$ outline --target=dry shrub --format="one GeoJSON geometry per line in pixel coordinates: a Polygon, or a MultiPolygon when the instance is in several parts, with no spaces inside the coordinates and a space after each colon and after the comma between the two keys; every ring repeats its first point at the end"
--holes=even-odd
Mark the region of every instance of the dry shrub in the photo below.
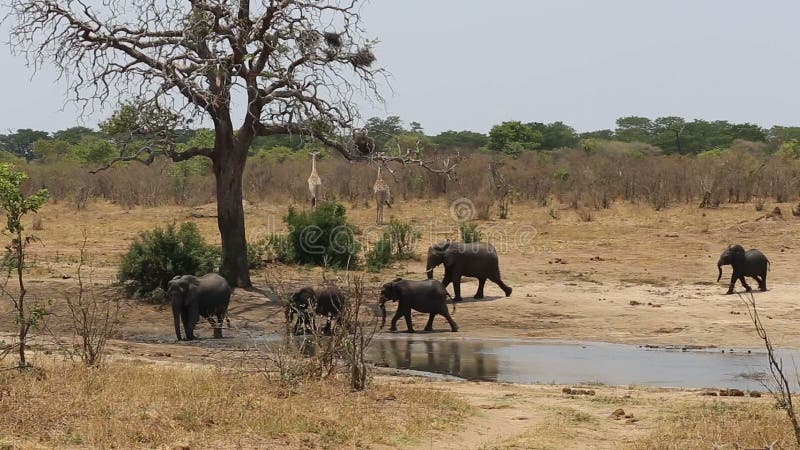
{"type": "Polygon", "coordinates": [[[306,383],[301,390],[286,390],[257,373],[198,366],[109,361],[104,367],[89,369],[79,364],[41,360],[45,376],[39,380],[30,372],[0,371],[0,392],[13,394],[13,401],[0,401],[0,445],[13,444],[14,448],[171,448],[179,443],[195,448],[276,448],[308,446],[356,447],[367,444],[392,447],[460,420],[470,412],[469,405],[447,393],[408,385],[377,385],[365,392],[352,392],[347,384],[339,381],[306,383]]]}
{"type": "MultiPolygon", "coordinates": [[[[576,208],[584,202],[596,209],[608,208],[613,201],[645,202],[660,210],[673,204],[700,202],[706,207],[714,207],[725,202],[746,202],[755,194],[781,202],[794,201],[800,192],[800,161],[779,155],[769,155],[762,144],[736,141],[729,150],[714,150],[697,156],[677,155],[662,155],[646,144],[601,141],[589,151],[582,149],[563,149],[547,152],[526,152],[515,159],[503,158],[501,172],[504,181],[520,201],[533,201],[544,208],[552,197],[576,208]]],[[[70,200],[79,208],[85,207],[91,199],[101,199],[127,207],[172,204],[191,205],[204,204],[214,200],[215,183],[211,172],[181,176],[170,175],[175,164],[162,158],[150,166],[138,164],[120,165],[91,176],[86,169],[67,161],[47,164],[33,163],[25,167],[31,177],[26,187],[31,192],[44,186],[48,188],[54,201],[70,200]]],[[[462,197],[476,200],[487,192],[493,205],[503,202],[490,177],[489,163],[498,156],[475,152],[458,164],[457,173],[453,180],[418,167],[397,167],[393,175],[385,177],[395,199],[429,199],[444,196],[449,200],[462,197]]],[[[243,180],[245,198],[254,201],[304,204],[309,198],[306,182],[311,161],[302,154],[282,159],[254,155],[248,163],[243,180]]],[[[351,163],[332,153],[318,162],[318,170],[322,181],[323,199],[347,202],[352,206],[372,204],[373,166],[363,163],[351,163]]]]}
{"type": "Polygon", "coordinates": [[[727,402],[713,400],[705,402],[688,402],[679,405],[672,414],[655,422],[657,424],[653,432],[645,438],[635,443],[631,448],[640,449],[684,450],[716,448],[763,448],[777,440],[781,448],[794,448],[794,434],[787,420],[772,402],[765,401],[747,402],[727,402]]]}
{"type": "Polygon", "coordinates": [[[765,204],[765,199],[762,197],[756,197],[753,199],[753,203],[755,211],[763,211],[765,204]]]}
{"type": "Polygon", "coordinates": [[[32,229],[36,231],[40,231],[44,230],[43,221],[41,216],[37,214],[38,215],[34,215],[32,223],[32,229]]]}
{"type": "Polygon", "coordinates": [[[591,222],[593,219],[592,211],[585,207],[578,207],[577,212],[578,216],[581,222],[591,222]]]}

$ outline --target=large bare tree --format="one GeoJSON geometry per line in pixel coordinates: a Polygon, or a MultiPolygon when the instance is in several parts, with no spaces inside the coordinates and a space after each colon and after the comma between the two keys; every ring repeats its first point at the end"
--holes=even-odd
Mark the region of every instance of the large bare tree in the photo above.
{"type": "Polygon", "coordinates": [[[187,120],[202,116],[212,122],[216,138],[213,146],[178,149],[169,139],[119,159],[151,162],[157,153],[179,162],[197,156],[211,158],[216,182],[218,221],[222,242],[222,273],[234,286],[250,286],[242,202],[242,178],[249,148],[255,137],[292,133],[310,136],[330,146],[350,161],[371,158],[424,165],[431,170],[447,172],[452,168],[446,163],[438,168],[414,151],[393,157],[370,155],[371,145],[350,131],[359,116],[353,100],[360,95],[380,99],[376,84],[384,69],[374,67],[373,41],[364,36],[358,0],[237,0],[10,0],[11,45],[15,52],[24,56],[34,69],[53,64],[67,84],[75,101],[85,110],[110,101],[135,98],[139,105],[167,111],[187,120]]]}

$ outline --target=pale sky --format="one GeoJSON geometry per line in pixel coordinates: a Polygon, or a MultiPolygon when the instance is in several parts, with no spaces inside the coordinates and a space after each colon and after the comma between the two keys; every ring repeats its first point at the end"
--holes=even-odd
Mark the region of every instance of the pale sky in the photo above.
{"type": "MultiPolygon", "coordinates": [[[[800,2],[789,0],[756,1],[752,0],[492,0],[372,0],[363,10],[368,33],[381,40],[376,56],[391,74],[391,90],[385,90],[386,108],[363,105],[363,116],[399,115],[405,122],[419,121],[429,134],[449,129],[487,131],[493,124],[508,120],[548,122],[560,120],[582,131],[614,127],[615,118],[626,115],[665,116],[754,122],[767,127],[774,125],[800,125],[800,35],[796,34],[800,2]]],[[[46,70],[33,77],[20,58],[12,57],[6,46],[0,49],[4,106],[0,112],[0,132],[26,127],[53,131],[80,123],[75,108],[68,103],[62,112],[66,96],[64,85],[54,82],[55,74],[46,70]]],[[[95,127],[99,117],[87,117],[82,124],[95,127]]],[[[7,28],[2,28],[3,40],[7,37],[7,28]]]]}

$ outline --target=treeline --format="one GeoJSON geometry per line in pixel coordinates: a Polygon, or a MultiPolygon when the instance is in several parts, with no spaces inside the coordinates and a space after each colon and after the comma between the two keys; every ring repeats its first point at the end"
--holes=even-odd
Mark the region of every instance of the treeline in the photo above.
{"type": "MultiPolygon", "coordinates": [[[[447,198],[468,197],[476,204],[480,217],[500,216],[513,202],[530,200],[543,207],[605,208],[617,201],[648,203],[658,210],[673,204],[698,202],[706,206],[771,198],[778,202],[795,201],[800,193],[800,127],[776,127],[766,130],[751,124],[657,119],[621,118],[616,129],[580,134],[561,122],[546,124],[509,122],[495,126],[488,135],[467,131],[447,131],[434,136],[427,136],[419,123],[406,124],[397,117],[371,118],[366,125],[379,151],[419,147],[423,151],[444,154],[457,151],[470,156],[459,164],[454,180],[413,166],[397,171],[387,178],[394,199],[447,198]]],[[[79,209],[93,199],[103,199],[123,206],[196,205],[214,201],[213,178],[209,161],[201,157],[177,163],[161,157],[149,166],[127,162],[88,177],[87,170],[127,150],[113,137],[119,125],[111,121],[102,123],[99,130],[77,127],[52,133],[22,129],[1,137],[2,156],[23,165],[30,178],[27,189],[48,188],[54,201],[70,201],[79,209]]],[[[307,200],[306,178],[310,170],[309,151],[323,151],[318,167],[325,197],[357,207],[371,206],[374,177],[364,164],[352,164],[310,140],[294,137],[260,139],[254,144],[243,181],[246,200],[304,204],[307,200]]],[[[213,131],[200,129],[176,132],[181,145],[210,145],[213,141],[213,131]]]]}
{"type": "MultiPolygon", "coordinates": [[[[429,136],[418,122],[405,123],[397,116],[369,119],[365,126],[378,151],[389,152],[418,146],[424,149],[457,150],[464,152],[482,152],[518,156],[527,151],[549,151],[562,148],[582,148],[590,150],[606,141],[649,144],[652,151],[665,154],[697,154],[707,151],[729,148],[737,140],[767,144],[764,150],[771,154],[786,145],[791,149],[800,147],[800,127],[788,126],[774,126],[768,129],[749,123],[733,123],[726,121],[686,120],[680,117],[663,117],[652,120],[644,117],[630,116],[617,119],[616,128],[580,133],[563,122],[550,123],[510,121],[493,126],[488,134],[464,130],[460,131],[450,130],[429,136]]],[[[64,159],[84,163],[103,163],[125,151],[112,138],[119,127],[114,121],[125,120],[124,111],[100,125],[98,130],[82,127],[74,127],[52,133],[40,130],[22,129],[0,136],[0,150],[28,161],[52,162],[64,159]]],[[[310,151],[322,150],[314,141],[300,136],[257,138],[251,150],[252,156],[267,152],[276,159],[304,156],[310,151]]],[[[207,129],[186,129],[175,132],[177,143],[187,145],[198,145],[213,142],[213,133],[207,129]]]]}

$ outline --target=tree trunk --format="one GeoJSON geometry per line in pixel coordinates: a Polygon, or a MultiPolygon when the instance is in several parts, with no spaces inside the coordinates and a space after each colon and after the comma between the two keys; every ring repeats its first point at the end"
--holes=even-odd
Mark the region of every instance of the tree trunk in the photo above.
{"type": "Polygon", "coordinates": [[[219,273],[227,280],[231,287],[251,287],[247,254],[243,201],[242,178],[246,162],[247,148],[233,141],[231,132],[231,139],[220,139],[219,129],[217,135],[217,155],[213,158],[213,162],[216,184],[218,223],[222,244],[222,264],[219,273]],[[219,145],[225,145],[224,151],[219,145]]]}

